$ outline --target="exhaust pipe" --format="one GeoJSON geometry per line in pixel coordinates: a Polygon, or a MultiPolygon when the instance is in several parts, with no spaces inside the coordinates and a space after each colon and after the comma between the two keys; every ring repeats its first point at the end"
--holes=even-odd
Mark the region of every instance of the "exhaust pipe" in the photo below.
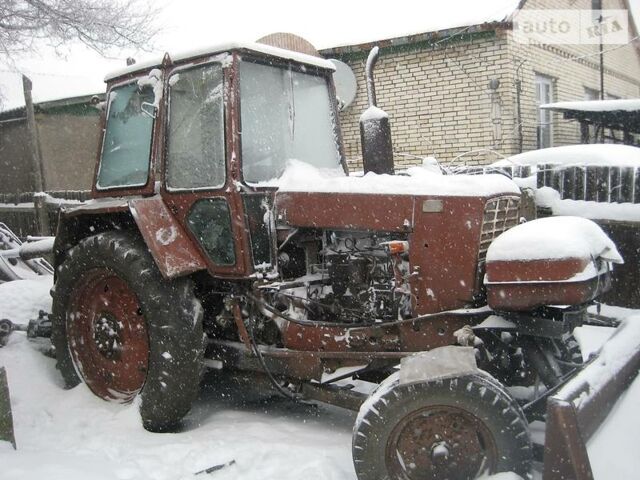
{"type": "Polygon", "coordinates": [[[376,45],[371,51],[366,62],[366,77],[369,106],[359,118],[364,172],[373,172],[377,174],[394,174],[394,168],[393,151],[389,119],[387,113],[377,107],[375,87],[373,73],[379,54],[379,49],[376,45]]]}

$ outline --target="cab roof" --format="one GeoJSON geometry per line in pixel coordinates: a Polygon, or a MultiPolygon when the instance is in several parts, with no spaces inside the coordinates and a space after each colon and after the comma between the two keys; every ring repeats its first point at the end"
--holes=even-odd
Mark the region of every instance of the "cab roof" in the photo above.
{"type": "MultiPolygon", "coordinates": [[[[335,70],[334,64],[323,58],[259,43],[252,43],[233,42],[224,44],[200,48],[169,55],[172,61],[176,62],[209,55],[213,55],[228,52],[235,50],[242,50],[293,61],[312,66],[333,71],[335,70]]],[[[131,65],[111,72],[105,76],[105,82],[133,73],[145,71],[155,67],[161,67],[163,57],[158,57],[152,59],[131,65]]]]}

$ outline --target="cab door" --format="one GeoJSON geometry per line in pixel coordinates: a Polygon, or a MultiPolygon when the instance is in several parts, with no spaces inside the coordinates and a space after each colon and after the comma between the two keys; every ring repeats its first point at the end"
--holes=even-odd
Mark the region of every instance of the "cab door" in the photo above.
{"type": "Polygon", "coordinates": [[[203,62],[175,68],[169,72],[166,90],[167,108],[164,149],[164,179],[161,192],[165,204],[182,225],[186,233],[197,246],[206,260],[208,269],[212,275],[236,278],[249,275],[248,247],[243,204],[233,180],[237,175],[233,151],[232,92],[234,87],[234,77],[228,61],[229,54],[223,54],[203,62]]]}

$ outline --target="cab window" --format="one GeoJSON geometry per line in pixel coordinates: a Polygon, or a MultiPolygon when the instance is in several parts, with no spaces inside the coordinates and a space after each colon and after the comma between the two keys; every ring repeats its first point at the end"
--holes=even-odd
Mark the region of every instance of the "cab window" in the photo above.
{"type": "Polygon", "coordinates": [[[97,188],[102,189],[125,187],[143,186],[147,183],[149,176],[150,157],[155,113],[153,89],[148,87],[144,88],[139,87],[137,83],[133,83],[114,88],[109,92],[108,99],[107,120],[97,181],[97,188]]]}
{"type": "Polygon", "coordinates": [[[225,169],[223,76],[221,64],[209,64],[175,73],[169,79],[169,118],[167,132],[166,180],[168,189],[172,190],[216,188],[224,185],[226,173],[225,169]]]}

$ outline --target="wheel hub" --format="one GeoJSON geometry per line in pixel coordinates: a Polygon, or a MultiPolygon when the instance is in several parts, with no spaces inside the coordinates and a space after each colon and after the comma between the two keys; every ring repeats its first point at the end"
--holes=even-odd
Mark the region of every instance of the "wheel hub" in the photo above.
{"type": "Polygon", "coordinates": [[[493,471],[497,462],[497,453],[490,433],[485,425],[469,412],[455,407],[447,406],[432,406],[411,413],[402,419],[396,426],[390,436],[386,451],[386,462],[393,478],[405,479],[462,480],[473,479],[486,470],[493,471]]]}
{"type": "Polygon", "coordinates": [[[69,349],[77,370],[85,382],[94,393],[104,399],[125,402],[131,401],[143,387],[148,366],[149,343],[146,322],[136,294],[129,284],[109,269],[94,269],[84,274],[78,281],[71,295],[70,307],[66,322],[69,349]]]}
{"type": "Polygon", "coordinates": [[[94,326],[94,341],[99,352],[106,358],[112,360],[119,360],[122,350],[122,324],[109,312],[101,312],[97,317],[94,326]]]}

